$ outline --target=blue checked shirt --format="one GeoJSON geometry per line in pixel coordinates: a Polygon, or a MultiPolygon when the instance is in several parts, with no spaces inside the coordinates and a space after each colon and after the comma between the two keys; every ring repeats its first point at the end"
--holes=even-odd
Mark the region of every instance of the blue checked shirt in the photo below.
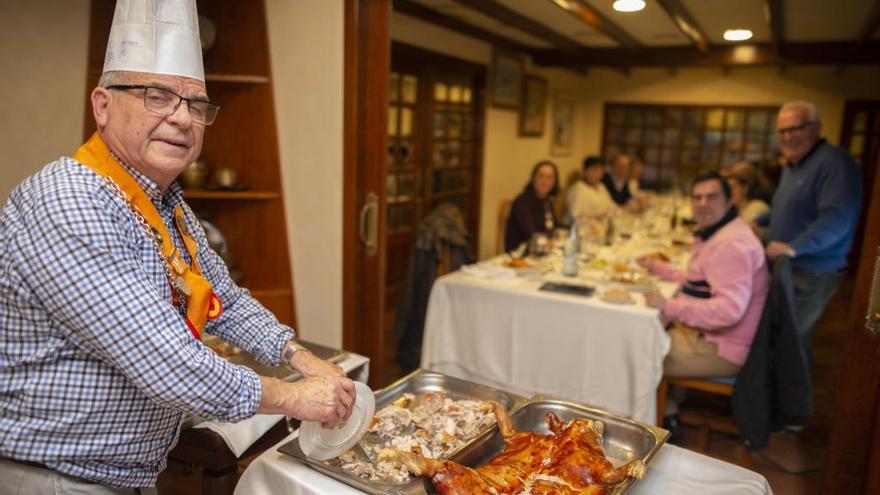
{"type": "MultiPolygon", "coordinates": [[[[228,363],[192,336],[179,309],[173,306],[170,286],[159,255],[127,207],[98,175],[70,158],[62,157],[15,188],[0,216],[0,457],[43,463],[60,472],[119,487],[154,486],[158,474],[165,468],[167,452],[176,444],[182,413],[228,421],[239,421],[254,415],[262,395],[258,376],[248,368],[228,363]]],[[[157,207],[176,245],[189,263],[188,254],[173,221],[173,207],[182,203],[188,226],[199,246],[199,263],[225,308],[221,317],[208,323],[205,329],[253,353],[262,364],[277,365],[284,342],[293,337],[293,332],[230,279],[225,264],[208,246],[205,234],[190,208],[183,203],[181,188],[174,182],[162,195],[154,183],[135,171],[129,170],[157,207]]]]}

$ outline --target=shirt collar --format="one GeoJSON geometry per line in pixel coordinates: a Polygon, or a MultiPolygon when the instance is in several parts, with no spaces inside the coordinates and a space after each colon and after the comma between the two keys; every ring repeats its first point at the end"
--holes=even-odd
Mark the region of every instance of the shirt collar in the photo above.
{"type": "Polygon", "coordinates": [[[819,138],[810,149],[796,164],[789,161],[786,164],[793,167],[803,163],[816,151],[816,149],[826,141],[825,138],[819,138]]]}
{"type": "Polygon", "coordinates": [[[164,195],[156,183],[151,179],[139,171],[130,166],[118,158],[116,159],[135,180],[139,186],[156,206],[161,206],[163,202],[173,205],[177,204],[182,200],[183,190],[177,182],[173,181],[166,190],[164,195]]]}
{"type": "Polygon", "coordinates": [[[731,207],[721,220],[715,224],[701,230],[697,231],[693,234],[704,241],[706,241],[719,230],[738,216],[738,211],[735,207],[731,207]]]}

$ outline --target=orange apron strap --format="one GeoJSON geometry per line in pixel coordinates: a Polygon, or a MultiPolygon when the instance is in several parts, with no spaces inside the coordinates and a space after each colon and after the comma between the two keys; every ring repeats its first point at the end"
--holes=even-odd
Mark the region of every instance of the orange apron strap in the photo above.
{"type": "Polygon", "coordinates": [[[189,234],[184,215],[180,206],[175,208],[175,223],[193,262],[193,270],[188,266],[180,256],[159,213],[152,202],[129,173],[113,157],[100,135],[96,131],[91,138],[76,151],[73,158],[102,176],[111,180],[122,190],[131,207],[141,214],[154,232],[161,238],[160,253],[169,267],[177,285],[185,295],[187,325],[195,337],[199,339],[208,318],[215,319],[222,313],[222,304],[213,292],[211,284],[202,275],[197,259],[197,243],[189,234]]]}

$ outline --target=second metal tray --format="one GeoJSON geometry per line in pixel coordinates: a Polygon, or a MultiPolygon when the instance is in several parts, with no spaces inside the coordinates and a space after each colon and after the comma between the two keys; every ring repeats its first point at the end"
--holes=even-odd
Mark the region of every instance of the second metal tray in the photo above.
{"type": "MultiPolygon", "coordinates": [[[[547,412],[552,411],[563,421],[579,418],[599,420],[604,423],[604,445],[605,455],[615,467],[636,459],[642,460],[650,470],[650,461],[669,436],[669,432],[660,428],[613,415],[607,412],[552,398],[537,397],[529,400],[519,406],[510,414],[513,425],[517,430],[546,434],[551,433],[544,418],[547,412]]],[[[467,466],[476,467],[484,464],[499,454],[504,449],[504,442],[499,430],[496,428],[481,435],[458,451],[452,460],[467,466]]],[[[628,479],[614,486],[611,494],[625,493],[636,480],[628,479]]]]}

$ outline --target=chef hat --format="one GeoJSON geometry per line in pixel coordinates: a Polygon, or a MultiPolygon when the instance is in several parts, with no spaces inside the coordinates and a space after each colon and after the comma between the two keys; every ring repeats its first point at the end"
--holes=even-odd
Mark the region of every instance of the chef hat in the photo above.
{"type": "Polygon", "coordinates": [[[103,72],[116,71],[129,71],[182,76],[204,81],[204,73],[199,35],[197,10],[195,0],[118,0],[107,46],[103,72]]]}

